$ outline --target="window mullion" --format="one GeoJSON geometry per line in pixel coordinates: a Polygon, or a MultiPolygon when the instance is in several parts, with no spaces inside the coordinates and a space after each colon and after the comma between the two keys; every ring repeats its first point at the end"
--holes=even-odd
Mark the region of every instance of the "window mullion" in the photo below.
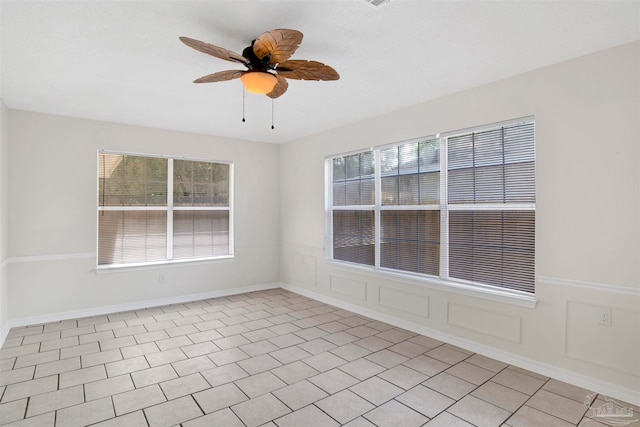
{"type": "Polygon", "coordinates": [[[448,139],[445,137],[439,137],[440,157],[440,204],[441,208],[440,213],[440,277],[446,280],[449,276],[449,230],[448,193],[448,139]]]}
{"type": "Polygon", "coordinates": [[[374,239],[375,256],[374,263],[375,267],[380,267],[381,247],[381,220],[380,215],[382,200],[381,175],[381,159],[380,150],[378,149],[374,151],[374,190],[375,194],[374,205],[374,227],[375,241],[374,239]]]}
{"type": "Polygon", "coordinates": [[[174,204],[173,195],[174,195],[173,188],[174,187],[173,182],[174,178],[173,167],[173,159],[168,159],[167,182],[167,259],[172,261],[173,257],[173,202],[174,204]]]}

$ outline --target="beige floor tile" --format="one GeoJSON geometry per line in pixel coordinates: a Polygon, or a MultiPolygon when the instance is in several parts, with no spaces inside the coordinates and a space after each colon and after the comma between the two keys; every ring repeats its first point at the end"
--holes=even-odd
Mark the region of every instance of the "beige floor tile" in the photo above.
{"type": "Polygon", "coordinates": [[[210,427],[214,426],[235,427],[246,427],[230,409],[226,408],[225,409],[200,417],[182,424],[185,427],[210,427]]]}
{"type": "Polygon", "coordinates": [[[178,361],[171,364],[179,376],[184,376],[192,374],[198,372],[211,369],[216,367],[214,363],[206,356],[199,356],[197,357],[178,361]]]}
{"type": "Polygon", "coordinates": [[[274,351],[269,355],[274,358],[282,364],[286,364],[291,363],[295,361],[307,358],[311,356],[311,354],[296,346],[292,346],[280,350],[274,351]]]}
{"type": "Polygon", "coordinates": [[[56,427],[80,427],[85,426],[109,419],[115,416],[111,400],[109,397],[62,409],[57,411],[56,420],[56,427]]]}
{"type": "Polygon", "coordinates": [[[46,332],[41,334],[29,335],[24,337],[22,344],[24,345],[36,343],[40,343],[44,341],[57,340],[61,338],[61,331],[54,331],[52,332],[46,332]]]}
{"type": "Polygon", "coordinates": [[[155,341],[156,345],[160,348],[161,351],[164,351],[185,346],[188,346],[194,344],[187,336],[177,336],[177,337],[160,340],[155,341]]]}
{"type": "Polygon", "coordinates": [[[425,355],[436,359],[449,364],[452,365],[456,364],[469,357],[467,353],[456,350],[446,346],[447,345],[442,345],[426,352],[425,355]]]}
{"type": "MultiPolygon", "coordinates": [[[[22,368],[4,371],[0,374],[0,386],[18,383],[25,381],[32,380],[34,377],[34,373],[39,367],[43,366],[47,366],[51,363],[60,363],[58,362],[48,362],[50,363],[34,366],[30,366],[22,368]]],[[[40,374],[43,374],[50,370],[56,370],[55,369],[42,369],[40,374]]],[[[35,378],[46,376],[46,375],[39,375],[35,378]]],[[[55,374],[57,372],[51,372],[49,375],[55,374]]]]}
{"type": "Polygon", "coordinates": [[[582,403],[587,400],[589,396],[593,394],[593,392],[586,389],[582,388],[560,381],[553,379],[548,380],[542,388],[542,389],[547,391],[576,401],[582,403]]]}
{"type": "Polygon", "coordinates": [[[419,385],[396,397],[396,400],[424,415],[429,418],[434,418],[457,401],[421,385],[419,385]]]}
{"type": "Polygon", "coordinates": [[[162,382],[177,378],[178,376],[174,369],[169,365],[162,365],[160,366],[130,373],[136,388],[141,388],[152,384],[156,384],[162,382]]]}
{"type": "Polygon", "coordinates": [[[170,427],[199,417],[204,414],[191,396],[186,396],[181,398],[157,405],[144,409],[148,422],[150,427],[170,427]]]}
{"type": "Polygon", "coordinates": [[[526,405],[574,424],[578,424],[580,420],[587,410],[587,406],[582,403],[547,391],[543,389],[535,393],[526,403],[526,405]]]}
{"type": "Polygon", "coordinates": [[[171,338],[162,329],[157,331],[150,332],[139,334],[134,336],[136,342],[139,344],[161,340],[171,338]]]}
{"type": "Polygon", "coordinates": [[[465,362],[475,365],[495,373],[499,372],[508,366],[507,364],[494,359],[489,358],[478,354],[475,354],[465,360],[465,362]]]}
{"type": "Polygon", "coordinates": [[[150,368],[148,363],[144,356],[139,356],[134,358],[108,363],[105,365],[107,373],[109,377],[119,376],[120,375],[150,368]]]}
{"type": "Polygon", "coordinates": [[[285,387],[287,384],[270,372],[264,372],[238,380],[235,383],[245,394],[251,398],[253,398],[272,391],[285,387]]]}
{"type": "Polygon", "coordinates": [[[141,427],[147,426],[147,422],[143,411],[138,411],[114,418],[92,425],[92,427],[141,427]]]}
{"type": "Polygon", "coordinates": [[[475,385],[443,372],[423,382],[422,384],[449,397],[457,400],[460,399],[475,389],[475,385]]]}
{"type": "Polygon", "coordinates": [[[146,387],[130,391],[113,396],[113,405],[118,416],[135,411],[167,401],[159,386],[157,384],[146,387]]]}
{"type": "Polygon", "coordinates": [[[275,345],[279,348],[284,348],[304,343],[306,341],[293,333],[288,333],[286,334],[277,336],[269,339],[270,342],[275,345]]]}
{"type": "Polygon", "coordinates": [[[248,373],[252,375],[282,366],[282,364],[268,354],[264,354],[262,355],[243,360],[237,362],[238,365],[248,373]]]}
{"type": "Polygon", "coordinates": [[[346,332],[357,337],[361,339],[370,336],[380,333],[381,331],[378,330],[368,326],[362,325],[361,325],[346,330],[346,332]]]}
{"type": "Polygon", "coordinates": [[[326,392],[308,381],[304,380],[288,386],[274,391],[271,393],[274,395],[291,409],[295,411],[301,408],[329,396],[326,392]]]}
{"type": "Polygon", "coordinates": [[[410,339],[416,336],[418,334],[412,333],[398,328],[394,328],[380,333],[375,336],[377,337],[396,344],[406,340],[410,339]]]}
{"type": "Polygon", "coordinates": [[[272,373],[276,375],[280,379],[288,384],[292,384],[316,375],[320,372],[306,364],[301,361],[297,361],[272,370],[272,373]]]}
{"type": "Polygon", "coordinates": [[[8,403],[0,404],[0,425],[6,424],[23,419],[25,412],[27,408],[27,398],[23,398],[25,399],[16,400],[8,403]]]}
{"type": "Polygon", "coordinates": [[[501,408],[512,412],[517,410],[521,406],[528,400],[530,396],[499,384],[491,381],[489,381],[476,389],[471,394],[478,398],[493,404],[501,408]]]}
{"type": "Polygon", "coordinates": [[[93,367],[62,373],[59,377],[59,387],[60,389],[77,385],[89,383],[107,378],[104,365],[99,365],[93,367]]]}
{"type": "Polygon", "coordinates": [[[436,375],[441,372],[449,368],[450,365],[439,360],[430,357],[425,355],[421,355],[406,361],[402,364],[414,370],[422,373],[430,377],[436,375]]]}
{"type": "Polygon", "coordinates": [[[348,388],[353,392],[377,406],[381,405],[390,400],[403,393],[403,389],[392,384],[378,377],[373,377],[348,388]]]}
{"type": "Polygon", "coordinates": [[[234,413],[242,420],[247,427],[256,427],[291,412],[284,404],[271,394],[265,394],[255,398],[236,405],[231,408],[234,413]]]}
{"type": "Polygon", "coordinates": [[[372,404],[349,390],[344,390],[317,402],[314,404],[342,424],[346,423],[375,408],[372,404]]]}
{"type": "Polygon", "coordinates": [[[29,366],[34,366],[37,364],[50,362],[55,361],[60,359],[60,350],[59,349],[43,352],[20,356],[16,358],[15,363],[13,366],[13,369],[23,368],[29,366]]]}
{"type": "Polygon", "coordinates": [[[12,423],[8,426],[13,427],[53,427],[55,423],[55,412],[51,412],[44,414],[12,423]]]}
{"type": "Polygon", "coordinates": [[[492,378],[492,381],[529,395],[533,395],[544,383],[545,381],[522,373],[511,369],[504,369],[492,378]]]}
{"type": "Polygon", "coordinates": [[[399,365],[377,375],[378,376],[393,384],[406,390],[411,388],[428,379],[428,376],[402,365],[399,365]]]}
{"type": "Polygon", "coordinates": [[[388,350],[393,351],[409,358],[413,358],[418,356],[430,350],[428,348],[412,342],[410,341],[405,341],[394,345],[388,348],[388,350]]]}
{"type": "Polygon", "coordinates": [[[299,344],[298,347],[312,354],[316,355],[321,353],[326,352],[337,347],[337,346],[321,338],[316,339],[312,340],[305,343],[299,344]]]}
{"type": "Polygon", "coordinates": [[[328,351],[348,361],[353,361],[361,358],[370,354],[371,351],[352,343],[348,343],[341,346],[328,351]]]}
{"type": "MultiPolygon", "coordinates": [[[[188,359],[187,356],[178,348],[169,350],[156,352],[144,355],[150,366],[153,367],[188,359]]],[[[134,356],[136,357],[127,358],[126,360],[134,359],[142,356],[134,356]]],[[[148,343],[154,345],[155,347],[155,343],[148,343]]]]}
{"type": "Polygon", "coordinates": [[[111,350],[102,351],[97,353],[93,353],[81,356],[82,367],[85,368],[89,367],[108,363],[123,360],[122,354],[119,349],[113,349],[111,350]]]}
{"type": "Polygon", "coordinates": [[[260,340],[252,343],[240,346],[239,349],[251,357],[253,357],[279,350],[279,348],[267,340],[260,340]]]}
{"type": "Polygon", "coordinates": [[[476,385],[481,385],[496,374],[493,372],[469,363],[463,361],[449,368],[445,372],[476,385]]]}
{"type": "Polygon", "coordinates": [[[369,355],[365,357],[366,359],[384,367],[388,369],[403,363],[410,359],[399,354],[386,349],[384,349],[369,355]]]}
{"type": "Polygon", "coordinates": [[[172,400],[184,396],[208,389],[211,387],[207,381],[203,377],[200,373],[194,373],[194,374],[183,377],[170,380],[160,383],[160,386],[168,400],[172,400]]]}
{"type": "Polygon", "coordinates": [[[317,327],[314,326],[312,327],[305,328],[300,331],[294,332],[294,334],[307,341],[310,341],[319,338],[328,334],[329,333],[317,327]]]}
{"type": "Polygon", "coordinates": [[[448,412],[478,427],[488,427],[501,425],[511,414],[510,412],[472,396],[468,395],[463,398],[450,407],[447,411],[448,412]]]}
{"type": "Polygon", "coordinates": [[[358,345],[364,348],[373,352],[379,351],[394,345],[394,343],[380,338],[375,336],[369,336],[371,337],[364,338],[360,340],[354,341],[354,344],[358,345]]]}
{"type": "Polygon", "coordinates": [[[201,407],[205,414],[209,414],[244,401],[249,399],[234,383],[229,383],[193,394],[193,396],[201,407]]]}
{"type": "Polygon", "coordinates": [[[424,427],[474,427],[473,425],[447,412],[443,412],[427,423],[424,427]]]}
{"type": "Polygon", "coordinates": [[[340,366],[337,368],[362,381],[384,371],[385,368],[368,360],[361,358],[340,366]]]}
{"type": "Polygon", "coordinates": [[[148,343],[137,345],[125,347],[120,349],[122,356],[126,359],[136,357],[153,353],[159,352],[160,350],[155,343],[151,342],[152,343],[148,343]]]}
{"type": "Polygon", "coordinates": [[[256,330],[241,334],[246,338],[252,342],[264,341],[277,336],[278,335],[268,329],[259,329],[261,330],[256,330]]]}
{"type": "Polygon", "coordinates": [[[146,328],[142,325],[136,325],[134,326],[130,326],[114,329],[113,328],[113,332],[116,338],[140,334],[148,332],[146,328]]]}
{"type": "Polygon", "coordinates": [[[413,427],[421,426],[429,420],[419,413],[400,403],[395,400],[390,401],[363,415],[367,419],[380,427],[394,426],[413,427]]]}
{"type": "MultiPolygon", "coordinates": [[[[109,340],[115,338],[114,333],[110,330],[102,331],[91,334],[87,334],[79,336],[79,338],[75,336],[77,342],[79,339],[79,344],[84,344],[92,342],[97,342],[105,340],[109,340]]],[[[66,339],[74,338],[74,337],[70,337],[66,339]]]]}
{"type": "Polygon", "coordinates": [[[316,376],[309,378],[308,380],[328,393],[332,394],[349,387],[359,382],[357,379],[338,369],[332,369],[316,376]]]}
{"type": "Polygon", "coordinates": [[[56,390],[58,385],[58,377],[55,375],[47,377],[19,383],[7,385],[2,398],[1,403],[22,399],[26,397],[33,396],[44,393],[47,393],[56,390]]]}
{"type": "Polygon", "coordinates": [[[302,426],[309,427],[339,427],[338,423],[326,414],[313,405],[310,405],[306,407],[284,416],[276,420],[278,427],[298,427],[302,426]]]}
{"type": "Polygon", "coordinates": [[[337,346],[342,346],[349,343],[360,340],[359,338],[348,333],[343,331],[344,332],[339,332],[327,335],[323,337],[323,339],[337,346]]]}
{"type": "Polygon", "coordinates": [[[214,387],[243,378],[248,376],[248,374],[236,364],[230,364],[207,370],[201,372],[202,375],[212,387],[214,387]]]}
{"type": "Polygon", "coordinates": [[[207,355],[217,366],[221,366],[227,364],[237,362],[241,360],[249,358],[248,355],[238,348],[231,348],[233,349],[224,350],[207,355]]]}
{"type": "Polygon", "coordinates": [[[128,374],[119,376],[110,378],[85,384],[85,398],[87,402],[105,397],[122,393],[135,389],[133,382],[128,374]]]}
{"type": "MultiPolygon", "coordinates": [[[[51,348],[42,349],[41,343],[33,343],[35,344],[17,346],[17,347],[2,348],[0,351],[0,359],[12,358],[31,354],[38,353],[38,351],[42,352],[61,347],[54,347],[50,345],[51,348]]],[[[77,344],[77,338],[74,339],[75,343],[77,344]]],[[[58,342],[59,340],[54,341],[49,342],[58,342]]]]}
{"type": "Polygon", "coordinates": [[[374,424],[367,420],[363,417],[359,417],[355,419],[348,423],[343,425],[345,427],[376,427],[374,424]]]}
{"type": "Polygon", "coordinates": [[[73,387],[34,396],[29,399],[29,405],[27,413],[27,417],[30,417],[63,408],[76,405],[84,402],[84,393],[83,388],[81,385],[73,387]]]}
{"type": "Polygon", "coordinates": [[[135,340],[133,336],[125,336],[123,337],[104,340],[99,341],[102,351],[117,349],[133,346],[139,344],[135,340]]]}
{"type": "Polygon", "coordinates": [[[245,345],[250,343],[250,341],[241,335],[236,335],[227,337],[214,340],[213,342],[219,349],[224,350],[245,345]]]}
{"type": "Polygon", "coordinates": [[[94,342],[75,346],[62,348],[58,350],[51,350],[54,351],[60,351],[60,359],[64,359],[73,357],[86,355],[100,352],[100,346],[98,342],[94,342]]]}
{"type": "Polygon", "coordinates": [[[538,427],[542,426],[553,427],[570,427],[575,425],[533,408],[526,405],[522,407],[505,422],[510,426],[515,427],[538,427]]]}
{"type": "Polygon", "coordinates": [[[304,360],[304,362],[313,368],[321,372],[327,371],[347,363],[347,361],[331,353],[327,352],[323,352],[315,355],[304,360]]]}

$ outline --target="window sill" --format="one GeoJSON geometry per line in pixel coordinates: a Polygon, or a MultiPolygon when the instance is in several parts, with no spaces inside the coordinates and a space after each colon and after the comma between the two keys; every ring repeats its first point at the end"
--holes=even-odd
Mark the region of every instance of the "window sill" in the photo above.
{"type": "Polygon", "coordinates": [[[213,263],[233,261],[235,255],[228,255],[226,256],[180,260],[175,260],[146,263],[126,264],[96,266],[95,271],[96,274],[105,274],[136,271],[153,270],[160,268],[184,266],[188,265],[213,263]]]}
{"type": "Polygon", "coordinates": [[[368,274],[395,280],[400,280],[409,281],[414,284],[436,290],[442,292],[449,292],[488,300],[503,303],[534,309],[538,301],[535,295],[531,295],[526,293],[501,289],[496,287],[469,284],[450,280],[446,280],[435,277],[423,277],[415,274],[399,272],[381,269],[355,264],[325,259],[324,261],[326,265],[333,267],[351,271],[356,270],[360,271],[364,274],[368,274]]]}

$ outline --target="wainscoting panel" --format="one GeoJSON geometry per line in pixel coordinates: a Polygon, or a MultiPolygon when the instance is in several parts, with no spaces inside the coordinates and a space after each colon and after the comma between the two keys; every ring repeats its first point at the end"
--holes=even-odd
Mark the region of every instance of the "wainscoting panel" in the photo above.
{"type": "Polygon", "coordinates": [[[366,282],[355,280],[333,275],[330,275],[330,287],[331,291],[354,298],[362,300],[366,300],[367,292],[367,286],[366,282]]]}
{"type": "Polygon", "coordinates": [[[425,318],[429,318],[429,296],[422,296],[397,290],[385,287],[379,287],[379,305],[382,306],[409,313],[425,318]]]}
{"type": "Polygon", "coordinates": [[[454,303],[448,303],[447,310],[447,323],[458,327],[518,343],[521,343],[521,317],[508,315],[503,314],[454,303]]]}
{"type": "Polygon", "coordinates": [[[574,301],[568,301],[566,309],[566,356],[609,368],[613,370],[640,377],[640,335],[637,328],[640,323],[640,311],[601,306],[574,301]],[[610,322],[609,326],[603,324],[603,315],[609,318],[610,322]]]}

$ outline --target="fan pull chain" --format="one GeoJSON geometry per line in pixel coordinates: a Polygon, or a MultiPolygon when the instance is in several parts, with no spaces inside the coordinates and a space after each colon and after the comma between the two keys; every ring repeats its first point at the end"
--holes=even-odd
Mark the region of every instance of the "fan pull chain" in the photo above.
{"type": "Polygon", "coordinates": [[[274,127],[274,100],[272,97],[271,101],[272,99],[272,123],[271,128],[273,131],[274,127]]]}
{"type": "Polygon", "coordinates": [[[242,122],[245,122],[245,104],[246,90],[243,84],[243,89],[242,106],[242,122]]]}

